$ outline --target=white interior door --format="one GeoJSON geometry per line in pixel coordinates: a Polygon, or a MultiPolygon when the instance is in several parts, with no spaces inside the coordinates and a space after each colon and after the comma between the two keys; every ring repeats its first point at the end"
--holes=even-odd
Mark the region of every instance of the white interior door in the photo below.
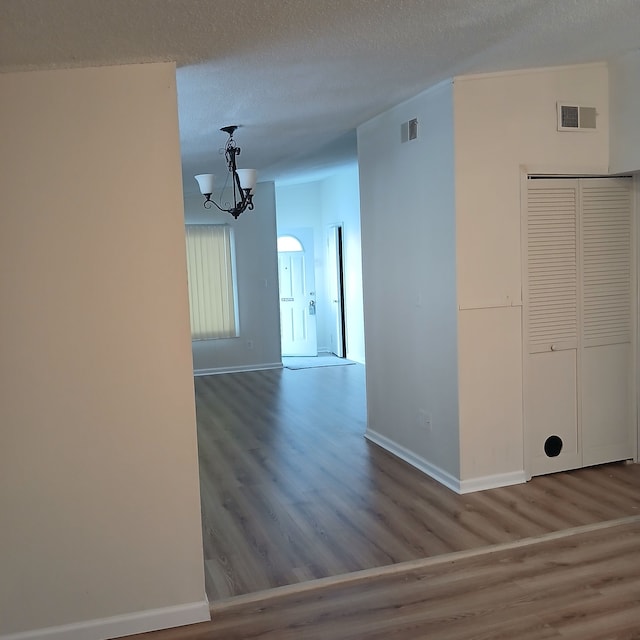
{"type": "Polygon", "coordinates": [[[526,343],[524,361],[524,411],[526,438],[531,474],[535,475],[581,467],[581,457],[578,403],[578,185],[577,181],[536,181],[529,187],[526,223],[524,298],[524,335],[526,343]]]}
{"type": "Polygon", "coordinates": [[[282,230],[278,237],[278,258],[281,334],[281,356],[317,356],[316,306],[313,243],[313,231],[309,229],[297,229],[290,232],[282,230]]]}
{"type": "Polygon", "coordinates": [[[343,243],[342,238],[342,226],[334,225],[328,229],[327,246],[327,279],[329,303],[329,319],[328,323],[330,348],[333,353],[340,357],[346,357],[344,338],[345,329],[344,324],[344,312],[342,260],[343,243]]]}
{"type": "Polygon", "coordinates": [[[637,431],[635,417],[635,369],[633,365],[635,316],[632,292],[634,288],[633,266],[632,180],[627,178],[584,180],[581,187],[582,285],[582,414],[583,462],[584,466],[631,458],[634,454],[637,431]]]}

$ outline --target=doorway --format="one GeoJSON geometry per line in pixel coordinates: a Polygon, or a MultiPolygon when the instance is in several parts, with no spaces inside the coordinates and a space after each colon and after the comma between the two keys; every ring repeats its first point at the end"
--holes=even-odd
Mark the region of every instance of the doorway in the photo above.
{"type": "Polygon", "coordinates": [[[330,304],[329,311],[330,315],[328,325],[329,331],[330,351],[339,357],[346,358],[346,322],[344,300],[345,283],[344,278],[344,255],[343,228],[342,224],[334,224],[329,227],[327,241],[327,274],[328,292],[330,304]]]}
{"type": "Polygon", "coordinates": [[[298,229],[282,230],[277,239],[281,334],[281,356],[317,356],[316,298],[315,287],[313,229],[298,229]]]}

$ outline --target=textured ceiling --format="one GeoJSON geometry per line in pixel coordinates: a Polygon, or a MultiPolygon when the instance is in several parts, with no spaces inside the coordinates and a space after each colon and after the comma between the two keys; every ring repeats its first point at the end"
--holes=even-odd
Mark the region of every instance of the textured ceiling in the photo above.
{"type": "Polygon", "coordinates": [[[355,155],[355,126],[445,78],[458,74],[606,60],[640,47],[640,0],[1,0],[0,5],[0,71],[8,71],[173,60],[178,64],[178,93],[185,190],[197,190],[192,174],[222,168],[218,151],[226,139],[217,129],[228,124],[242,125],[235,138],[242,147],[242,165],[258,167],[262,179],[284,179],[299,171],[319,170],[355,155]]]}

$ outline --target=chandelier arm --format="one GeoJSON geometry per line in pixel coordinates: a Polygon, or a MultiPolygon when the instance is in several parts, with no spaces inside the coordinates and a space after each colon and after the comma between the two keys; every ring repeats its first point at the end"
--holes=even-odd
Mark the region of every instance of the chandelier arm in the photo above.
{"type": "MultiPolygon", "coordinates": [[[[214,204],[217,209],[221,211],[221,212],[230,213],[232,209],[230,208],[225,208],[217,203],[214,199],[209,201],[214,204]]],[[[211,207],[207,207],[205,208],[209,208],[211,207]]],[[[205,205],[206,207],[206,202],[205,205]]]]}

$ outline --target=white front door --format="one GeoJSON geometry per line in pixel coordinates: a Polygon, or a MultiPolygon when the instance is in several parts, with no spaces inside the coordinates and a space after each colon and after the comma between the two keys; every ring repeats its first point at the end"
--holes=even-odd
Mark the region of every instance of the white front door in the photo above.
{"type": "Polygon", "coordinates": [[[283,356],[317,356],[316,309],[313,244],[313,231],[309,229],[297,229],[290,232],[282,231],[278,237],[278,260],[281,330],[281,352],[283,356]]]}

